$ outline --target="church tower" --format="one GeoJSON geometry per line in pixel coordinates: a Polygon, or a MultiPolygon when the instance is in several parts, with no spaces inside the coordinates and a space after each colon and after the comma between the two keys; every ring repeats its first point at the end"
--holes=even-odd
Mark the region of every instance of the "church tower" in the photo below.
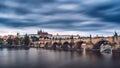
{"type": "Polygon", "coordinates": [[[38,30],[37,34],[39,35],[42,34],[42,30],[40,30],[42,29],[38,30]]]}

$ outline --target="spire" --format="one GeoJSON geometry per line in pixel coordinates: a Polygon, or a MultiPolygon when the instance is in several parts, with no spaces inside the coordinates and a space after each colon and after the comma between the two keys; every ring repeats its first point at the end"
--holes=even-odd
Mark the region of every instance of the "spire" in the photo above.
{"type": "Polygon", "coordinates": [[[118,36],[117,32],[115,30],[114,36],[118,36]]]}
{"type": "Polygon", "coordinates": [[[40,32],[42,32],[42,29],[40,29],[40,32]]]}
{"type": "Polygon", "coordinates": [[[92,38],[92,35],[90,33],[90,38],[92,38]]]}
{"type": "Polygon", "coordinates": [[[38,30],[37,34],[40,35],[42,33],[42,29],[38,30]]]}
{"type": "Polygon", "coordinates": [[[92,42],[92,35],[90,33],[90,42],[92,42]]]}

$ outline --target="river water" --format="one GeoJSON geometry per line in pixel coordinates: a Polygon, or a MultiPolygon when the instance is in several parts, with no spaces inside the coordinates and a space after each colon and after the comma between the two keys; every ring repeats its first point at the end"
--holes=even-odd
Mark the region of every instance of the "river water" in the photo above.
{"type": "Polygon", "coordinates": [[[3,48],[5,49],[0,49],[0,68],[120,68],[120,53],[110,53],[112,54],[102,53],[102,54],[98,52],[86,51],[88,52],[84,51],[78,51],[80,52],[74,51],[75,52],[69,51],[65,51],[53,50],[41,49],[31,48],[27,50],[23,49],[9,49],[3,48]]]}

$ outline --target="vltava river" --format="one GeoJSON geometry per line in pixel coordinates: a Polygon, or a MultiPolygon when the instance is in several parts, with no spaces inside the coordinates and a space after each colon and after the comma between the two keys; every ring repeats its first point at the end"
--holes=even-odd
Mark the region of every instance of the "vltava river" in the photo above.
{"type": "Polygon", "coordinates": [[[67,51],[49,50],[43,49],[39,49],[31,48],[27,50],[23,49],[7,49],[3,48],[5,49],[0,49],[0,68],[120,68],[120,53],[104,54],[106,53],[102,54],[97,52],[88,51],[86,52],[84,51],[78,52],[74,51],[74,52],[67,51]]]}

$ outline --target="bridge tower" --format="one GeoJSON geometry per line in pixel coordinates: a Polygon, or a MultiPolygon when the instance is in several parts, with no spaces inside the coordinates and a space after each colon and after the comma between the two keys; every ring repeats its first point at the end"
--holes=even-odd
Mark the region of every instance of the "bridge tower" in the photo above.
{"type": "Polygon", "coordinates": [[[120,48],[119,37],[117,33],[118,32],[115,32],[113,37],[113,41],[116,47],[119,48],[120,48]]]}

